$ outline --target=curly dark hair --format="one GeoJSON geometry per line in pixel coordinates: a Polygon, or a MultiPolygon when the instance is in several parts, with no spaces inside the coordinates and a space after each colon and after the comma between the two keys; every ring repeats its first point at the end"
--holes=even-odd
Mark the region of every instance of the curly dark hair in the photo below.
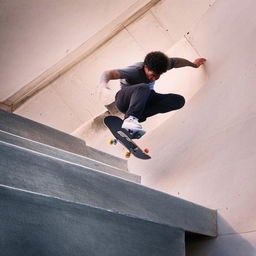
{"type": "Polygon", "coordinates": [[[146,65],[150,71],[152,71],[159,75],[167,71],[169,63],[169,59],[168,56],[163,53],[159,51],[155,51],[147,54],[144,60],[144,65],[146,65]]]}

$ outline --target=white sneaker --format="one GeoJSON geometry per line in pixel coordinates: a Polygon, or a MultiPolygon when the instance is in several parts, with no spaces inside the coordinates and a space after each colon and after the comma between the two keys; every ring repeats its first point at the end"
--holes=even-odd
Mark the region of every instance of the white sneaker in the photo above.
{"type": "Polygon", "coordinates": [[[139,119],[133,116],[130,116],[124,120],[122,126],[122,128],[126,129],[129,133],[133,134],[137,133],[136,134],[138,138],[142,136],[146,133],[146,131],[142,129],[142,127],[138,120],[139,119]]]}

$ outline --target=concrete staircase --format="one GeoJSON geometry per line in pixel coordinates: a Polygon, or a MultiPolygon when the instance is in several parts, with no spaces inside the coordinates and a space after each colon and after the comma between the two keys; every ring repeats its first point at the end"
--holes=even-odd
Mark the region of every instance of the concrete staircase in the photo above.
{"type": "Polygon", "coordinates": [[[216,224],[216,211],[180,199],[140,185],[140,177],[129,173],[125,161],[88,147],[82,140],[43,125],[13,114],[0,110],[0,243],[1,255],[24,255],[28,256],[33,255],[68,255],[112,255],[185,256],[185,235],[189,234],[202,235],[213,237],[217,235],[216,224]]]}

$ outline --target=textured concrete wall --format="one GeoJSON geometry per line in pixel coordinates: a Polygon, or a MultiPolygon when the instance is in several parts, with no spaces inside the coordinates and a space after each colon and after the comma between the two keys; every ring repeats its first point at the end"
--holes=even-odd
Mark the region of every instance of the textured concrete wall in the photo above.
{"type": "Polygon", "coordinates": [[[80,139],[47,126],[41,124],[23,117],[6,112],[7,111],[0,110],[0,130],[10,133],[29,139],[42,143],[58,148],[71,152],[82,155],[86,155],[86,145],[84,141],[80,139]]]}
{"type": "Polygon", "coordinates": [[[135,183],[96,171],[88,167],[56,158],[9,144],[4,142],[0,142],[0,168],[1,172],[0,183],[7,186],[21,189],[60,198],[74,202],[81,203],[122,213],[127,214],[181,228],[190,232],[212,236],[217,236],[216,223],[216,211],[208,209],[148,188],[135,183]]]}
{"type": "MultiPolygon", "coordinates": [[[[4,131],[8,133],[20,136],[22,142],[22,138],[25,138],[32,141],[32,145],[37,143],[33,143],[33,141],[45,144],[51,146],[54,153],[55,148],[74,153],[80,155],[85,156],[116,167],[127,171],[127,161],[113,156],[87,146],[84,140],[78,138],[62,132],[53,128],[44,125],[26,118],[0,110],[0,130],[4,131]]],[[[45,148],[44,145],[36,145],[35,148],[40,152],[40,147],[45,148]]],[[[30,142],[24,142],[28,144],[30,142]]]]}
{"type": "Polygon", "coordinates": [[[1,241],[0,239],[1,255],[21,256],[25,256],[43,255],[41,256],[99,255],[116,256],[121,255],[128,256],[132,255],[153,256],[185,256],[184,232],[180,229],[147,221],[92,207],[86,205],[78,204],[40,195],[12,189],[0,186],[0,195],[1,199],[0,210],[1,221],[0,228],[1,241]]]}
{"type": "Polygon", "coordinates": [[[103,152],[99,151],[97,156],[90,154],[86,156],[83,156],[66,151],[47,145],[34,141],[0,130],[0,143],[5,142],[11,145],[15,145],[22,148],[31,150],[54,158],[61,159],[70,163],[75,163],[75,164],[90,168],[96,171],[104,172],[114,176],[120,177],[127,180],[134,182],[140,183],[140,176],[132,174],[127,171],[127,164],[125,160],[119,158],[117,159],[111,155],[107,154],[103,152]]]}

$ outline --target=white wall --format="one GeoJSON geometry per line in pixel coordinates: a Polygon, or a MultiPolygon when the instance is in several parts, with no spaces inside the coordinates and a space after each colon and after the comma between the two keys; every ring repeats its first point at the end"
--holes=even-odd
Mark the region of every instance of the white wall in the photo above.
{"type": "MultiPolygon", "coordinates": [[[[170,1],[161,1],[148,11],[147,13],[131,24],[127,26],[111,40],[103,46],[51,84],[46,88],[20,107],[16,112],[27,117],[69,133],[73,132],[79,127],[81,127],[94,117],[104,111],[103,104],[113,101],[115,93],[119,88],[119,83],[112,83],[112,91],[106,92],[102,102],[97,99],[96,92],[100,75],[104,70],[114,68],[124,67],[134,63],[143,59],[146,53],[152,50],[161,50],[167,53],[174,44],[181,44],[185,50],[182,54],[185,57],[193,59],[200,55],[187,43],[183,36],[200,18],[207,10],[211,1],[196,0],[188,2],[189,1],[168,0],[170,1]],[[182,3],[185,4],[184,10],[189,11],[193,11],[193,15],[182,16],[174,8],[182,9],[182,3]],[[183,25],[178,25],[181,21],[183,25]],[[170,14],[165,11],[169,10],[170,14]]],[[[196,89],[200,87],[205,78],[202,70],[197,73],[197,82],[196,89]],[[198,76],[202,78],[198,80],[198,76]]],[[[160,91],[166,86],[169,91],[170,85],[163,80],[158,87],[160,91]]],[[[173,54],[179,54],[173,47],[173,54]]],[[[184,86],[182,91],[187,90],[184,86]]],[[[188,98],[191,94],[187,93],[188,98]]],[[[153,126],[152,123],[147,126],[153,126]]]]}
{"type": "Polygon", "coordinates": [[[136,0],[126,0],[122,1],[110,0],[77,0],[73,1],[67,0],[38,0],[34,1],[20,0],[0,0],[0,45],[1,53],[0,64],[1,68],[0,73],[0,101],[3,101],[35,79],[80,46],[97,32],[112,21],[128,8],[136,2],[136,0]]]}
{"type": "Polygon", "coordinates": [[[218,223],[219,235],[217,239],[197,241],[191,244],[187,255],[206,256],[252,256],[256,255],[256,203],[255,196],[256,188],[255,184],[256,176],[255,168],[256,162],[256,104],[255,100],[256,90],[256,75],[255,71],[256,59],[256,41],[254,12],[256,4],[253,0],[238,1],[228,0],[217,0],[191,32],[188,40],[200,54],[207,58],[206,71],[208,75],[208,81],[183,109],[146,137],[142,144],[151,149],[152,160],[143,162],[132,158],[129,162],[129,169],[142,176],[143,184],[202,205],[218,210],[218,223]]]}

